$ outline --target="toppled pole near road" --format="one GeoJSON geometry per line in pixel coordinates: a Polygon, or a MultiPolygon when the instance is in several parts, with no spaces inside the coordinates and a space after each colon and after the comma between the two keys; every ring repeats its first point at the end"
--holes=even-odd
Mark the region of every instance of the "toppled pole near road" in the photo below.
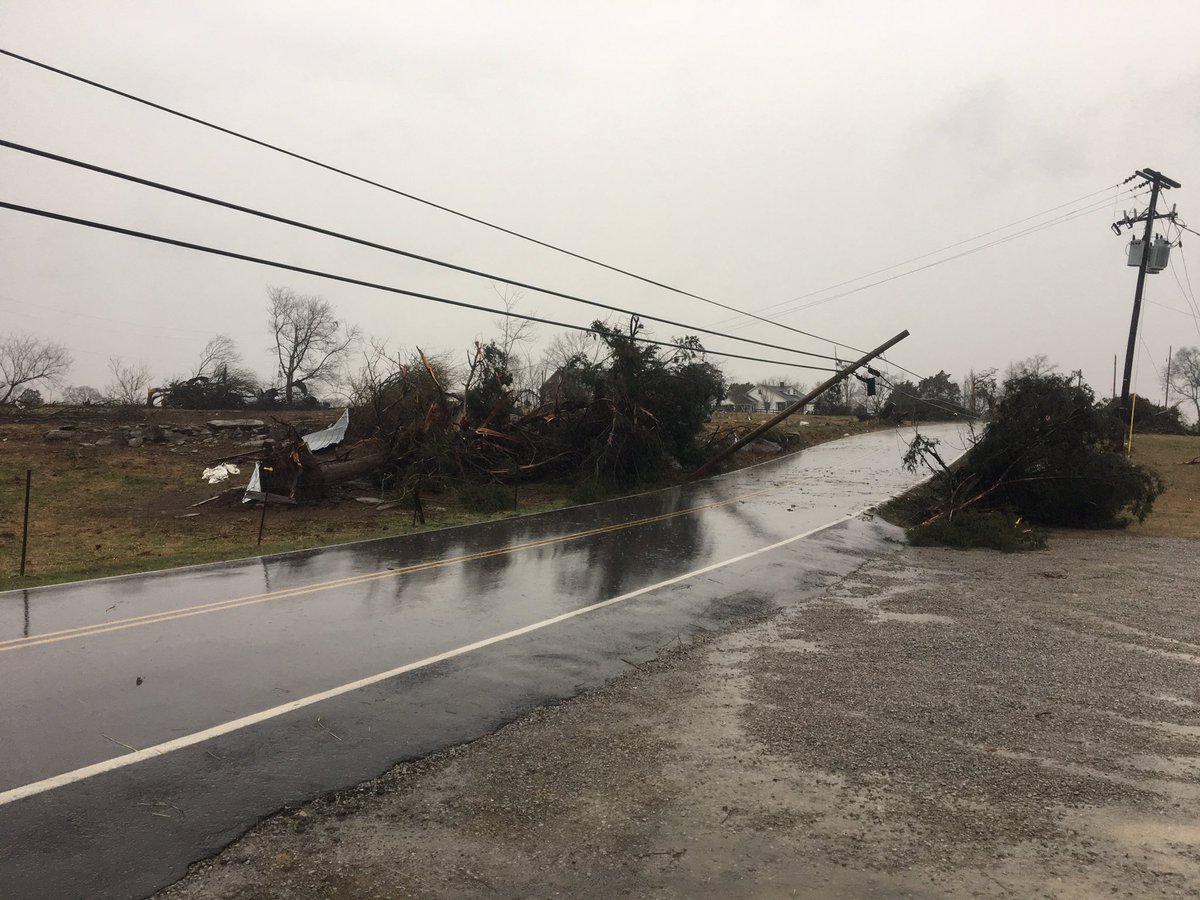
{"type": "Polygon", "coordinates": [[[716,465],[790,416],[831,388],[845,379],[855,371],[886,351],[909,335],[909,331],[905,330],[900,333],[837,372],[830,378],[788,407],[713,457],[687,476],[688,481],[696,480],[709,474],[716,465]]]}

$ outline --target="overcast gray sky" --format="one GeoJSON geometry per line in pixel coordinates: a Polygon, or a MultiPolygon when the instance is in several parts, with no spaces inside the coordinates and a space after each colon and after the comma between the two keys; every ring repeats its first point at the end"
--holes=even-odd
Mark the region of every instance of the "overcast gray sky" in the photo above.
{"type": "MultiPolygon", "coordinates": [[[[757,311],[1092,194],[1022,227],[1093,205],[1096,211],[1045,230],[808,309],[795,308],[864,283],[858,282],[774,309],[787,324],[863,348],[909,328],[893,359],[918,371],[955,374],[1044,352],[1064,370],[1081,369],[1100,395],[1110,392],[1113,354],[1123,355],[1136,270],[1124,265],[1124,244],[1107,226],[1134,202],[1109,189],[1141,166],[1155,167],[1184,184],[1166,197],[1200,231],[1200,62],[1200,3],[1162,2],[1137,9],[1118,2],[694,2],[194,3],[9,1],[0,5],[0,46],[324,160],[449,206],[731,305],[757,311]]],[[[344,318],[396,346],[460,350],[495,331],[494,318],[0,211],[0,331],[55,336],[75,353],[70,383],[103,386],[109,356],[145,360],[159,379],[185,372],[212,333],[231,333],[256,369],[269,372],[264,285],[283,284],[328,298],[344,318]]],[[[0,136],[393,245],[698,325],[734,324],[740,334],[828,353],[829,346],[652,288],[0,56],[0,136]]],[[[0,149],[0,198],[404,287],[494,305],[489,284],[0,149]]],[[[1200,345],[1200,329],[1171,270],[1149,278],[1136,388],[1160,397],[1156,372],[1171,345],[1200,345]]],[[[594,316],[574,304],[528,293],[520,309],[584,324],[594,316]]],[[[781,368],[732,362],[730,376],[758,380],[781,368]]],[[[1200,242],[1189,257],[1200,288],[1200,242]]],[[[711,339],[713,349],[740,349],[733,342],[711,339]]]]}

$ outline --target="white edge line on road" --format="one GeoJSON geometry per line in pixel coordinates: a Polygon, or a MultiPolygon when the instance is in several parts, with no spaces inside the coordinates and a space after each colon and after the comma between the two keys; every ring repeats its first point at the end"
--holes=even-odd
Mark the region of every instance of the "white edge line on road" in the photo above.
{"type": "Polygon", "coordinates": [[[858,511],[844,515],[833,521],[777,542],[618,596],[465,645],[410,663],[184,736],[52,777],[0,792],[0,807],[5,805],[211,740],[327,700],[394,678],[398,676],[557,624],[582,615],[629,600],[771,551],[826,530],[860,515],[877,504],[871,504],[858,511]]]}

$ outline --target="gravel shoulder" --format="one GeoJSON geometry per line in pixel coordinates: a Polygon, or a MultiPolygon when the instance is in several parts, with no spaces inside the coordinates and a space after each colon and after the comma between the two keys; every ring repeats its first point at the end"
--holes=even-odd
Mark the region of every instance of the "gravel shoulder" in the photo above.
{"type": "Polygon", "coordinates": [[[1012,555],[904,547],[868,563],[821,595],[738,631],[668,653],[600,690],[536,712],[482,740],[391,771],[377,780],[271,818],[159,896],[166,898],[636,897],[1000,897],[1200,896],[1200,541],[1115,534],[1058,534],[1045,552],[1012,555]]]}

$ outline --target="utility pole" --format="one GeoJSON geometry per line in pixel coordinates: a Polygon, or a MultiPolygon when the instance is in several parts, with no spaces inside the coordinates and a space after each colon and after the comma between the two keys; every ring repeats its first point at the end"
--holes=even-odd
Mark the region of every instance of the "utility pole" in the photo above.
{"type": "Polygon", "coordinates": [[[1116,384],[1117,372],[1118,356],[1114,354],[1111,398],[1115,400],[1117,395],[1116,392],[1116,384]]]}
{"type": "Polygon", "coordinates": [[[1164,409],[1169,405],[1169,399],[1171,368],[1173,347],[1169,345],[1164,383],[1164,409]]]}
{"type": "Polygon", "coordinates": [[[1133,364],[1136,347],[1136,337],[1153,234],[1153,223],[1158,218],[1174,218],[1174,212],[1159,215],[1156,210],[1158,198],[1162,190],[1182,187],[1179,183],[1152,169],[1137,170],[1135,174],[1151,184],[1151,194],[1148,209],[1144,214],[1131,218],[1127,214],[1121,222],[1113,224],[1112,229],[1119,234],[1122,224],[1131,227],[1144,219],[1145,223],[1141,261],[1139,267],[1123,374],[1120,407],[1124,414],[1130,410],[1129,402],[1133,364]]]}
{"type": "Polygon", "coordinates": [[[689,475],[686,480],[692,481],[709,474],[716,465],[742,447],[756,439],[770,429],[798,411],[828,390],[908,336],[909,332],[905,330],[838,371],[834,375],[779,413],[738,440],[732,445],[714,456],[689,475]]]}

